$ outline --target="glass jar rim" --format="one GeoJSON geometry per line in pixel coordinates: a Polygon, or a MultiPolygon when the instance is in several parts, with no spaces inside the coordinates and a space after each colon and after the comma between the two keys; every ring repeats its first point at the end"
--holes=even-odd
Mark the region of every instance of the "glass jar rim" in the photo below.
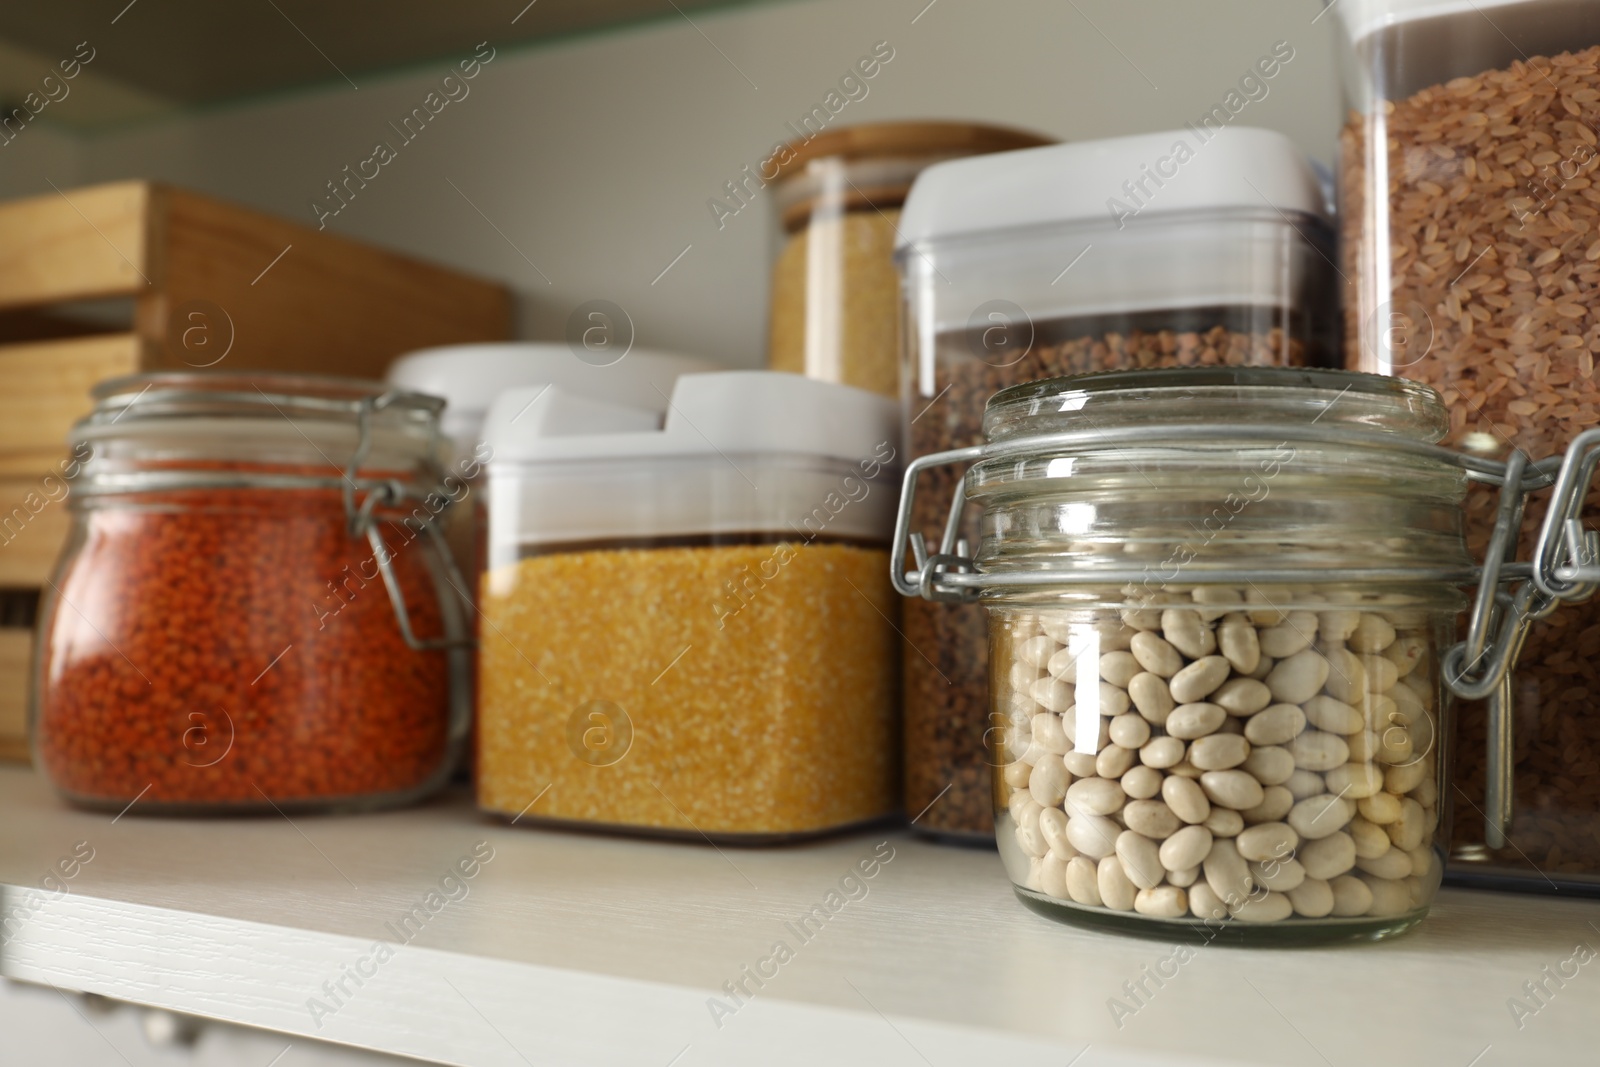
{"type": "Polygon", "coordinates": [[[348,377],[281,373],[158,371],[114,377],[96,384],[89,392],[96,406],[79,424],[119,421],[125,417],[137,419],[193,416],[220,417],[296,413],[325,418],[346,414],[352,421],[358,417],[361,404],[389,396],[386,407],[438,415],[446,400],[417,392],[395,388],[378,381],[348,377]]]}
{"type": "Polygon", "coordinates": [[[1012,386],[995,393],[986,403],[983,432],[991,444],[1053,430],[1062,419],[1093,405],[1098,419],[1122,421],[1124,407],[1140,422],[1158,421],[1170,424],[1215,423],[1232,411],[1243,421],[1267,423],[1308,417],[1305,423],[1437,444],[1448,433],[1449,417],[1441,396],[1430,387],[1405,378],[1326,368],[1257,367],[1199,367],[1121,370],[1046,379],[1012,386]],[[1146,410],[1154,405],[1161,409],[1154,417],[1146,410]]]}

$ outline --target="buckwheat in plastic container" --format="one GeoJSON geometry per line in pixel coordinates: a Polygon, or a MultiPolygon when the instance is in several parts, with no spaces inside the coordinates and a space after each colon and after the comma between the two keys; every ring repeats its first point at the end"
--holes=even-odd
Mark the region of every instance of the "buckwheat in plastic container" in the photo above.
{"type": "MultiPolygon", "coordinates": [[[[1212,126],[987,155],[935,165],[919,175],[900,221],[897,260],[902,274],[905,407],[909,456],[979,444],[985,403],[996,391],[1022,382],[1098,370],[1181,367],[1330,365],[1338,356],[1332,240],[1323,192],[1307,161],[1286,137],[1266,130],[1212,126]]],[[[991,841],[989,774],[979,755],[987,722],[985,619],[976,606],[942,608],[912,600],[903,615],[908,641],[927,656],[906,656],[906,807],[922,814],[914,827],[948,839],[991,841]]],[[[914,527],[934,539],[945,520],[942,502],[962,473],[953,467],[929,471],[930,484],[944,491],[920,495],[914,527]]],[[[961,531],[975,544],[975,525],[961,531]]]]}
{"type": "Polygon", "coordinates": [[[480,588],[478,800],[482,809],[525,821],[743,842],[773,842],[867,823],[896,811],[898,637],[890,621],[897,606],[886,572],[897,485],[897,421],[893,401],[861,390],[771,371],[688,374],[676,380],[666,413],[578,397],[561,388],[509,391],[492,406],[487,423],[488,563],[480,588]]]}

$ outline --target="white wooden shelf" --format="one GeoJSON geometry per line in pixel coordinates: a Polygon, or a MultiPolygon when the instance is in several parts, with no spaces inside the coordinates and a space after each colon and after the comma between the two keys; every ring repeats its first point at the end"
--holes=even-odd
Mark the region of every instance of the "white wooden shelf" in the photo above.
{"type": "Polygon", "coordinates": [[[460,794],[411,811],[352,817],[201,820],[99,815],[66,809],[30,770],[0,769],[0,891],[9,925],[0,963],[3,975],[263,1028],[451,1064],[631,1064],[657,1067],[717,1064],[1096,1065],[1254,1064],[1471,1065],[1588,1062],[1600,1037],[1600,963],[1588,963],[1519,1028],[1507,1004],[1582,944],[1600,947],[1600,905],[1586,901],[1448,890],[1419,930],[1388,943],[1277,951],[1206,945],[1119,1027],[1107,1002],[1173,950],[1163,943],[1065,928],[1018,904],[993,853],[937,847],[891,831],[759,852],[551,832],[482,820],[460,794]],[[461,899],[444,905],[357,986],[317,1020],[307,1003],[359,962],[480,841],[494,850],[461,899]],[[789,928],[884,840],[894,857],[805,943],[789,928]],[[714,1022],[708,1001],[783,940],[794,954],[737,1013],[714,1022]],[[54,898],[28,897],[81,840],[95,853],[54,898]]]}

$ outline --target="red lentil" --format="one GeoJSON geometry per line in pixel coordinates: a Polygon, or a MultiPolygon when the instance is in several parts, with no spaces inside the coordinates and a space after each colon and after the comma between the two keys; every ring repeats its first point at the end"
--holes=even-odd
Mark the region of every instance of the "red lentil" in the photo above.
{"type": "MultiPolygon", "coordinates": [[[[349,537],[340,492],[320,489],[206,489],[102,500],[78,513],[80,545],[62,574],[53,612],[45,622],[34,734],[38,760],[55,785],[74,802],[119,807],[140,796],[140,806],[240,809],[274,804],[308,806],[395,796],[431,786],[446,771],[449,692],[446,654],[414,651],[405,644],[367,542],[349,537]]],[[[438,635],[442,620],[422,548],[402,526],[383,526],[417,635],[438,635]]]]}

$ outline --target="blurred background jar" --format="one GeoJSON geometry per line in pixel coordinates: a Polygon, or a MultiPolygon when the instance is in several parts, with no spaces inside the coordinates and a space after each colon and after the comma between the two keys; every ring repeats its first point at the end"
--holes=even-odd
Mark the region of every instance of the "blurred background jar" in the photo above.
{"type": "MultiPolygon", "coordinates": [[[[1563,451],[1574,434],[1600,424],[1600,382],[1593,373],[1600,335],[1600,196],[1593,184],[1600,160],[1600,23],[1593,4],[1572,0],[1437,3],[1432,0],[1344,0],[1332,9],[1344,27],[1347,118],[1341,137],[1339,174],[1347,366],[1427,382],[1440,392],[1451,414],[1447,444],[1501,460],[1515,447],[1536,458],[1563,451]]],[[[1533,625],[1514,673],[1488,702],[1464,704],[1457,779],[1461,790],[1450,878],[1510,888],[1600,890],[1600,615],[1593,602],[1563,610],[1533,625]],[[1511,747],[1516,771],[1510,780],[1496,780],[1485,739],[1511,747]]],[[[1474,486],[1467,501],[1469,546],[1481,555],[1496,520],[1494,489],[1474,486]]],[[[1524,515],[1519,558],[1526,558],[1545,510],[1542,502],[1524,515]]],[[[1600,498],[1591,490],[1586,511],[1591,517],[1600,498]]]]}
{"type": "MultiPolygon", "coordinates": [[[[897,260],[904,277],[904,364],[907,459],[981,443],[985,402],[1003,387],[1059,375],[1114,369],[1327,366],[1338,358],[1332,238],[1323,191],[1307,160],[1284,135],[1262,129],[1205,127],[1054,146],[943,163],[920,175],[899,225],[897,260]]],[[[981,607],[910,600],[903,605],[904,634],[920,655],[905,656],[906,805],[919,831],[976,843],[992,840],[989,775],[982,756],[989,698],[987,625],[981,607]]],[[[935,542],[946,521],[944,504],[963,472],[953,465],[928,472],[933,492],[919,495],[912,528],[935,542]]],[[[975,515],[961,532],[976,545],[975,515]]]]}
{"type": "Polygon", "coordinates": [[[899,213],[915,177],[926,166],[949,159],[1048,144],[1050,139],[1000,127],[960,122],[903,122],[846,127],[792,142],[767,163],[775,168],[774,201],[781,232],[772,283],[768,368],[862,388],[892,397],[899,395],[898,282],[892,259],[899,213]]]}

